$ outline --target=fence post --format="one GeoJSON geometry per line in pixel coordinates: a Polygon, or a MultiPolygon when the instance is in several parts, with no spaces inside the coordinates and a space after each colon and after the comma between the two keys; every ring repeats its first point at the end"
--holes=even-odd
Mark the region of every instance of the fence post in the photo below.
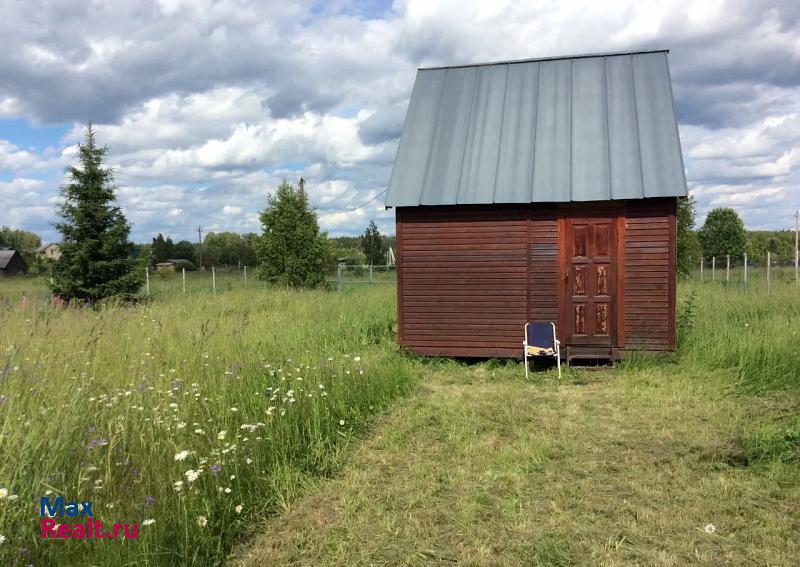
{"type": "Polygon", "coordinates": [[[727,285],[730,281],[730,255],[726,255],[726,283],[727,285]]]}
{"type": "Polygon", "coordinates": [[[150,294],[150,284],[149,271],[149,267],[146,267],[146,294],[149,298],[150,294]]]}
{"type": "Polygon", "coordinates": [[[212,266],[212,281],[213,293],[216,294],[216,285],[215,268],[216,267],[212,266]]]}
{"type": "Polygon", "coordinates": [[[370,263],[369,270],[369,282],[371,286],[373,283],[373,267],[370,263]]]}
{"type": "Polygon", "coordinates": [[[186,273],[185,268],[182,268],[182,285],[183,293],[185,296],[186,292],[186,273]]]}
{"type": "Polygon", "coordinates": [[[744,286],[746,289],[748,281],[747,279],[748,259],[747,254],[745,251],[744,255],[743,274],[744,282],[744,286]]]}
{"type": "Polygon", "coordinates": [[[771,252],[768,252],[767,257],[767,290],[768,294],[770,293],[771,289],[771,252]]]}
{"type": "Polygon", "coordinates": [[[247,267],[245,264],[244,269],[244,285],[246,288],[247,284],[247,267]]]}
{"type": "Polygon", "coordinates": [[[704,259],[705,258],[701,257],[700,268],[700,280],[701,282],[704,281],[704,259]]]}
{"type": "Polygon", "coordinates": [[[343,287],[342,270],[342,265],[341,263],[337,263],[337,291],[342,291],[343,287]]]}
{"type": "Polygon", "coordinates": [[[715,281],[715,257],[716,256],[712,257],[712,282],[715,281]]]}

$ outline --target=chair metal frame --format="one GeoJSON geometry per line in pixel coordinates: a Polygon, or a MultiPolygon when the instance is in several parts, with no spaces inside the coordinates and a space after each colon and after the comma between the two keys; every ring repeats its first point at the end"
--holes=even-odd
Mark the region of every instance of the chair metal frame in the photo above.
{"type": "Polygon", "coordinates": [[[529,322],[524,325],[524,338],[523,345],[525,365],[525,374],[526,380],[528,379],[529,369],[529,363],[528,361],[529,357],[540,357],[542,356],[547,357],[554,356],[556,360],[559,380],[561,377],[560,354],[560,341],[557,339],[555,323],[550,322],[553,332],[553,343],[555,346],[555,351],[554,355],[529,355],[528,348],[530,346],[539,346],[537,345],[528,345],[528,328],[531,323],[529,322]]]}

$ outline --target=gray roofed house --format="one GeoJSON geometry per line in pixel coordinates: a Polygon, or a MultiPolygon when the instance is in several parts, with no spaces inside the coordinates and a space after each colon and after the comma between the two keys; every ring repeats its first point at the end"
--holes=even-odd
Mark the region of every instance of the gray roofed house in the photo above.
{"type": "Polygon", "coordinates": [[[631,53],[577,56],[422,69],[417,73],[386,197],[386,205],[396,208],[398,307],[398,342],[420,355],[483,357],[522,357],[523,328],[528,321],[555,326],[563,358],[620,358],[634,350],[669,351],[675,347],[676,255],[676,216],[678,197],[687,195],[687,190],[666,51],[646,51],[631,53]]]}
{"type": "Polygon", "coordinates": [[[593,201],[686,196],[686,185],[666,52],[662,50],[619,54],[578,56],[423,69],[418,70],[386,198],[386,206],[593,201]]]}
{"type": "Polygon", "coordinates": [[[6,276],[23,274],[27,273],[28,266],[17,250],[8,250],[0,250],[0,275],[6,276]]]}

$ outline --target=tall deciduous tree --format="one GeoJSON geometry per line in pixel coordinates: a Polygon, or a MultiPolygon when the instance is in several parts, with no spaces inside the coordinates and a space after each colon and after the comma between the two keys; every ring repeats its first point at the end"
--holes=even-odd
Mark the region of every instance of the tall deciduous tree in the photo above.
{"type": "Polygon", "coordinates": [[[685,277],[689,275],[693,264],[701,258],[702,254],[702,249],[698,239],[697,234],[694,230],[695,218],[695,204],[693,196],[683,197],[678,199],[677,215],[677,262],[676,264],[678,275],[685,277]]]}
{"type": "Polygon", "coordinates": [[[384,253],[385,249],[382,237],[375,223],[371,220],[367,228],[361,237],[360,244],[362,251],[366,257],[368,264],[372,266],[385,263],[384,253]]]}
{"type": "Polygon", "coordinates": [[[116,201],[112,170],[102,166],[108,148],[96,146],[94,128],[89,124],[84,142],[79,145],[78,160],[80,165],[67,168],[70,182],[60,188],[63,202],[57,207],[62,221],[55,225],[64,238],[61,247],[61,258],[53,265],[53,293],[65,299],[85,300],[90,302],[113,296],[127,297],[137,293],[142,283],[142,272],[131,254],[133,245],[128,239],[130,227],[116,201]]]}
{"type": "Polygon", "coordinates": [[[746,249],[746,234],[742,220],[732,208],[716,208],[710,212],[698,234],[705,258],[715,257],[719,260],[730,254],[732,264],[740,262],[746,249]]]}
{"type": "Polygon", "coordinates": [[[324,266],[328,244],[326,234],[320,233],[316,213],[309,208],[307,193],[302,188],[297,189],[284,181],[275,194],[268,196],[268,206],[260,214],[263,232],[258,251],[258,257],[261,264],[258,275],[270,283],[292,287],[316,287],[324,284],[324,266]]]}

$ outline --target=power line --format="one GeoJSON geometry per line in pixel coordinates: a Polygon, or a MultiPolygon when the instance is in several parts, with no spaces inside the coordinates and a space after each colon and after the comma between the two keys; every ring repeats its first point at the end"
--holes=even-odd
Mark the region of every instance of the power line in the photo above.
{"type": "Polygon", "coordinates": [[[387,192],[388,188],[382,191],[360,205],[356,207],[349,209],[331,212],[325,214],[333,214],[346,213],[353,212],[365,206],[387,192]]]}

